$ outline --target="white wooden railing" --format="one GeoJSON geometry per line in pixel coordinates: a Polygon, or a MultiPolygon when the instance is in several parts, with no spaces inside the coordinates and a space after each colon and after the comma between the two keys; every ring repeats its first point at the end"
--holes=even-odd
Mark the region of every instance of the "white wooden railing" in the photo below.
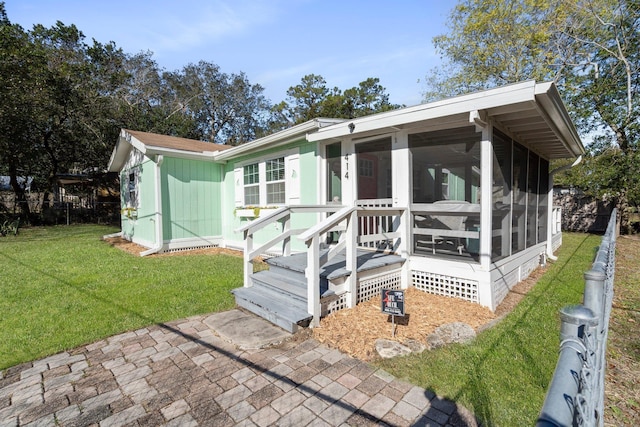
{"type": "Polygon", "coordinates": [[[291,254],[291,236],[297,236],[307,246],[307,268],[305,274],[307,282],[307,296],[308,312],[313,315],[313,324],[317,325],[321,315],[320,296],[320,268],[339,253],[346,251],[346,269],[351,272],[346,281],[346,287],[350,294],[346,304],[350,307],[355,306],[357,293],[357,251],[359,247],[370,249],[381,249],[406,255],[408,250],[409,222],[406,208],[366,206],[346,207],[335,205],[298,206],[282,207],[252,221],[235,231],[243,233],[245,243],[243,264],[245,288],[251,286],[251,274],[253,274],[253,259],[280,244],[282,255],[287,256],[291,254]],[[330,213],[328,217],[309,229],[291,229],[291,214],[330,213]],[[257,232],[277,222],[282,223],[282,229],[279,235],[257,246],[255,236],[257,232]],[[337,242],[321,255],[321,250],[330,231],[339,234],[337,242]]]}
{"type": "Polygon", "coordinates": [[[379,207],[345,207],[330,216],[326,219],[298,236],[307,245],[307,268],[305,273],[307,280],[307,296],[308,312],[313,315],[312,326],[318,326],[321,312],[320,291],[320,267],[330,260],[340,252],[345,251],[346,262],[345,267],[350,273],[345,283],[347,291],[347,307],[352,307],[356,305],[358,279],[357,268],[357,253],[358,247],[364,244],[368,249],[373,242],[384,242],[383,249],[403,254],[407,253],[408,230],[406,226],[408,222],[407,208],[379,207]],[[337,244],[321,256],[321,237],[328,232],[337,229],[341,230],[341,235],[337,244]],[[362,230],[359,226],[363,218],[373,223],[380,223],[380,218],[393,218],[390,222],[390,227],[366,228],[366,234],[362,234],[362,230]]]}
{"type": "Polygon", "coordinates": [[[237,232],[243,233],[244,243],[243,277],[245,287],[251,286],[250,276],[253,272],[253,265],[252,261],[255,257],[265,253],[279,244],[282,244],[281,252],[283,256],[287,256],[291,254],[291,237],[298,235],[307,229],[291,229],[291,218],[292,214],[301,213],[330,213],[338,211],[342,206],[336,205],[303,205],[298,206],[281,207],[262,216],[235,230],[237,232]],[[266,227],[280,221],[282,225],[281,233],[268,241],[258,246],[255,245],[255,234],[266,227]]]}

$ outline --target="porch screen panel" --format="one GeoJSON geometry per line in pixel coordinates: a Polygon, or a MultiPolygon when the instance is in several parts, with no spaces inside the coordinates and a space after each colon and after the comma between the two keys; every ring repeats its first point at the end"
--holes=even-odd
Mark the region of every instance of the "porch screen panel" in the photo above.
{"type": "Polygon", "coordinates": [[[513,147],[513,172],[512,189],[513,193],[512,218],[512,254],[524,250],[526,246],[526,218],[527,198],[528,154],[528,150],[524,147],[514,142],[513,147]]]}
{"type": "Polygon", "coordinates": [[[499,131],[495,129],[493,131],[493,181],[492,198],[493,204],[492,233],[492,259],[495,261],[506,257],[510,255],[511,247],[511,192],[512,181],[511,177],[512,165],[512,143],[511,139],[499,131]]]}
{"type": "Polygon", "coordinates": [[[539,182],[538,203],[538,242],[542,242],[547,240],[548,214],[548,210],[549,200],[548,196],[549,186],[549,162],[541,157],[540,161],[539,174],[540,178],[539,182]]]}
{"type": "Polygon", "coordinates": [[[409,134],[409,145],[412,157],[413,175],[412,181],[413,187],[412,203],[432,203],[443,200],[452,200],[465,201],[469,203],[479,203],[480,161],[480,145],[481,133],[476,133],[473,127],[460,128],[414,134],[409,134]]]}
{"type": "Polygon", "coordinates": [[[357,175],[358,199],[386,199],[392,197],[391,149],[391,138],[385,138],[377,140],[364,142],[356,144],[357,164],[357,175]]]}
{"type": "Polygon", "coordinates": [[[530,151],[529,154],[529,161],[527,185],[527,247],[534,246],[537,242],[538,198],[539,156],[530,151]]]}

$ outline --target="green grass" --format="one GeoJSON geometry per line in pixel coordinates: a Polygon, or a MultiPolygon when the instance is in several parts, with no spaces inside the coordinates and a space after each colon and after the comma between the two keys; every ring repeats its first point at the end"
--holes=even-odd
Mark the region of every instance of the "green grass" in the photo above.
{"type": "MultiPolygon", "coordinates": [[[[0,238],[0,369],[92,342],[120,332],[203,313],[225,310],[235,306],[229,290],[242,285],[241,258],[226,256],[195,255],[168,257],[135,257],[110,246],[99,237],[118,230],[102,226],[78,226],[23,229],[17,237],[0,238]]],[[[486,426],[534,425],[557,361],[559,327],[558,310],[565,305],[580,303],[584,286],[583,273],[590,268],[600,237],[582,234],[565,234],[558,261],[549,265],[548,270],[520,304],[499,325],[481,334],[472,344],[451,346],[413,356],[380,362],[380,366],[397,376],[456,401],[472,410],[486,426]]]]}
{"type": "Polygon", "coordinates": [[[199,255],[164,257],[135,257],[111,246],[101,240],[101,236],[118,231],[112,227],[88,225],[54,227],[21,229],[17,237],[11,236],[0,238],[0,369],[36,359],[100,339],[121,332],[199,314],[229,309],[235,305],[229,290],[242,286],[242,258],[223,255],[199,255]]]}
{"type": "Polygon", "coordinates": [[[517,426],[534,425],[542,405],[557,361],[559,345],[559,321],[558,310],[566,305],[581,303],[584,288],[583,273],[589,269],[601,237],[583,234],[565,233],[558,260],[547,267],[547,271],[517,307],[496,326],[482,333],[471,344],[450,346],[416,355],[379,362],[380,366],[396,376],[458,402],[472,411],[487,426],[517,426]]]}

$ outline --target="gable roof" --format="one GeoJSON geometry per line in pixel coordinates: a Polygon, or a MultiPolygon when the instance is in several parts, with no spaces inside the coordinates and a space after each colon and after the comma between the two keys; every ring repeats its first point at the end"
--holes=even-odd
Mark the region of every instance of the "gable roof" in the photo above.
{"type": "Polygon", "coordinates": [[[132,149],[135,148],[148,157],[159,155],[167,155],[182,158],[213,158],[214,153],[232,148],[233,147],[184,138],[131,130],[126,129],[122,129],[108,165],[108,171],[119,171],[125,163],[132,149]]]}
{"type": "Polygon", "coordinates": [[[148,147],[169,149],[202,153],[220,151],[232,148],[229,146],[178,137],[162,135],[158,134],[124,129],[124,131],[134,137],[148,147]]]}
{"type": "Polygon", "coordinates": [[[550,159],[576,157],[584,153],[585,149],[554,84],[550,83],[537,83],[533,80],[433,102],[359,118],[320,129],[316,132],[307,136],[308,141],[337,140],[346,137],[358,138],[411,129],[437,130],[462,126],[478,125],[483,126],[490,120],[509,133],[520,142],[526,144],[550,159]]]}

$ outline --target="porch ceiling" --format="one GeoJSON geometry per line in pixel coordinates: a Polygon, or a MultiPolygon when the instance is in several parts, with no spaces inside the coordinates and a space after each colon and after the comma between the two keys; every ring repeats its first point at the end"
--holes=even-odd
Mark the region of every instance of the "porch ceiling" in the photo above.
{"type": "Polygon", "coordinates": [[[337,140],[347,137],[357,138],[402,130],[419,129],[436,130],[473,125],[472,115],[477,111],[485,120],[491,120],[517,140],[527,145],[549,159],[564,158],[572,158],[584,153],[584,147],[554,84],[529,81],[522,83],[498,88],[427,104],[401,109],[348,121],[321,129],[306,138],[311,141],[337,140]]]}

